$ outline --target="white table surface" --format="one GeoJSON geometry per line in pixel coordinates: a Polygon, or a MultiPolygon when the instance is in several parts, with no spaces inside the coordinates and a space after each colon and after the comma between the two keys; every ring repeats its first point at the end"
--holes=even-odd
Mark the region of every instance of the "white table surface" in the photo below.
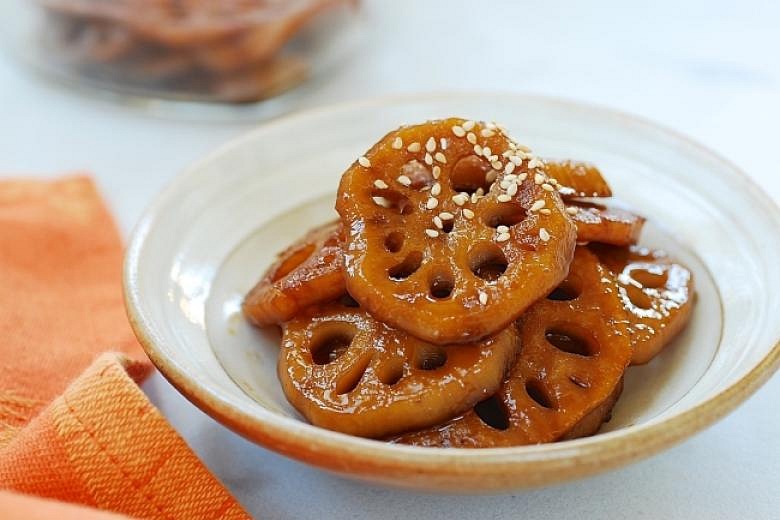
{"type": "MultiPolygon", "coordinates": [[[[362,16],[370,37],[321,82],[307,86],[301,107],[391,93],[455,89],[488,89],[538,93],[584,100],[643,115],[691,136],[738,163],[780,201],[780,175],[778,164],[780,105],[780,2],[662,1],[639,7],[628,2],[498,1],[493,2],[403,1],[367,1],[362,16]]],[[[500,496],[433,496],[372,487],[334,477],[262,449],[229,432],[186,401],[157,374],[143,388],[204,461],[257,518],[580,518],[780,518],[780,417],[775,399],[780,399],[780,377],[776,377],[729,417],[679,446],[639,464],[570,484],[500,496]]],[[[221,143],[251,127],[253,123],[195,122],[155,116],[131,106],[121,106],[42,82],[0,54],[0,172],[4,175],[52,176],[77,169],[94,173],[126,236],[153,196],[182,168],[221,143]]]]}

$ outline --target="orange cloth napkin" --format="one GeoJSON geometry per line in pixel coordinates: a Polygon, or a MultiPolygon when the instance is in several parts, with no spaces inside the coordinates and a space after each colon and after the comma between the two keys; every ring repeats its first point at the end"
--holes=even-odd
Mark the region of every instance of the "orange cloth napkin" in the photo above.
{"type": "Polygon", "coordinates": [[[135,340],[124,315],[120,283],[122,250],[117,231],[92,182],[87,177],[73,177],[55,181],[0,181],[0,491],[1,518],[119,518],[123,517],[44,499],[52,499],[142,518],[230,519],[249,518],[234,499],[207,470],[136,385],[152,368],[135,340]],[[108,350],[120,353],[101,354],[108,350]]]}

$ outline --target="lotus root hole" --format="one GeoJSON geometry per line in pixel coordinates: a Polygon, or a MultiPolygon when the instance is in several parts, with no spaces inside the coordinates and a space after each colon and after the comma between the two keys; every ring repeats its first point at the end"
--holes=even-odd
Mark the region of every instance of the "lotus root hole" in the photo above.
{"type": "Polygon", "coordinates": [[[354,364],[353,364],[346,369],[339,377],[337,381],[335,390],[337,395],[341,395],[349,393],[357,387],[366,371],[371,360],[371,354],[360,357],[354,364]]]}
{"type": "Polygon", "coordinates": [[[491,170],[491,166],[485,160],[474,155],[468,155],[458,160],[454,165],[451,171],[450,178],[452,189],[457,192],[463,192],[471,194],[482,188],[486,194],[489,191],[491,183],[486,180],[487,173],[491,170]]]}
{"type": "Polygon", "coordinates": [[[531,399],[541,407],[549,409],[554,409],[555,405],[549,393],[546,389],[541,381],[534,379],[529,379],[525,385],[526,392],[531,399]]]}
{"type": "Polygon", "coordinates": [[[496,394],[476,404],[474,410],[481,421],[491,428],[502,431],[509,429],[509,419],[506,407],[496,394]]]}
{"type": "Polygon", "coordinates": [[[392,210],[402,215],[410,215],[414,210],[414,206],[408,198],[402,194],[394,190],[388,189],[373,189],[370,194],[377,206],[378,207],[384,207],[390,210],[392,210]]]}
{"type": "Polygon", "coordinates": [[[435,299],[440,300],[449,298],[454,290],[454,279],[451,273],[447,272],[445,273],[437,273],[432,279],[430,283],[430,295],[435,299]]]}
{"type": "Polygon", "coordinates": [[[286,276],[310,257],[315,250],[315,244],[309,244],[304,247],[296,251],[277,268],[272,277],[272,281],[275,282],[286,276]]]}
{"type": "Polygon", "coordinates": [[[504,226],[511,227],[523,221],[528,216],[526,211],[519,203],[504,203],[491,207],[485,214],[484,220],[485,224],[493,228],[500,226],[504,226]]]}
{"type": "Polygon", "coordinates": [[[354,331],[347,325],[342,323],[338,324],[333,323],[322,327],[314,332],[310,350],[313,362],[318,365],[325,365],[333,362],[339,358],[350,346],[354,337],[354,331]]]}
{"type": "Polygon", "coordinates": [[[508,262],[502,250],[497,244],[490,242],[481,242],[474,246],[469,253],[469,266],[472,272],[478,277],[490,283],[497,281],[505,272],[508,266],[508,262]]]}
{"type": "Polygon", "coordinates": [[[402,262],[392,267],[388,271],[388,276],[395,281],[401,281],[406,279],[415,273],[420,267],[422,263],[423,256],[420,251],[412,251],[406,256],[402,262]]]}
{"type": "Polygon", "coordinates": [[[402,248],[404,243],[404,235],[398,231],[394,231],[385,236],[384,244],[385,248],[388,252],[393,253],[399,252],[402,248]]]}
{"type": "Polygon", "coordinates": [[[377,368],[376,373],[377,377],[381,383],[391,386],[399,382],[404,374],[404,369],[403,360],[396,358],[384,364],[377,368]]]}
{"type": "Polygon", "coordinates": [[[447,355],[445,349],[439,346],[431,345],[425,345],[415,350],[414,367],[420,370],[426,370],[424,371],[434,370],[445,365],[447,360],[447,355]]]}
{"type": "Polygon", "coordinates": [[[572,324],[552,327],[547,329],[545,333],[545,338],[551,345],[560,350],[567,353],[587,357],[595,355],[598,352],[594,341],[589,339],[588,333],[572,324]]]}
{"type": "Polygon", "coordinates": [[[668,272],[665,270],[659,269],[655,272],[651,269],[635,269],[630,271],[630,276],[644,287],[647,288],[659,288],[665,286],[668,281],[668,272]]]}
{"type": "Polygon", "coordinates": [[[401,167],[400,171],[400,175],[404,175],[410,179],[411,183],[409,187],[417,190],[432,185],[434,181],[432,173],[424,164],[416,160],[412,160],[401,167]]]}
{"type": "Polygon", "coordinates": [[[628,297],[632,304],[641,309],[647,310],[652,308],[653,303],[650,297],[641,289],[633,285],[627,285],[625,288],[628,297]]]}
{"type": "Polygon", "coordinates": [[[571,276],[566,279],[547,296],[548,300],[561,301],[570,301],[579,297],[581,293],[581,281],[578,279],[571,276]]]}

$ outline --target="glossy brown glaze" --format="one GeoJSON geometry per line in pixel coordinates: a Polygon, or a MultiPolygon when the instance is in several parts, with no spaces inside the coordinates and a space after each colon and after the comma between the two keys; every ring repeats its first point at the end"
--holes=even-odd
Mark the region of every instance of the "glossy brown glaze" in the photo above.
{"type": "Polygon", "coordinates": [[[649,362],[684,328],[690,318],[694,300],[694,286],[692,274],[686,267],[670,259],[664,252],[641,247],[619,248],[597,245],[592,245],[592,250],[596,252],[601,262],[614,273],[618,281],[620,298],[629,319],[630,335],[634,350],[632,364],[639,365],[649,362]]]}
{"type": "Polygon", "coordinates": [[[567,209],[571,208],[569,215],[576,225],[578,242],[595,242],[621,246],[634,245],[638,240],[646,219],[629,211],[604,205],[579,201],[566,201],[567,209]]]}
{"type": "Polygon", "coordinates": [[[545,170],[550,177],[555,179],[563,188],[560,195],[565,199],[572,197],[596,197],[603,198],[612,196],[612,190],[598,168],[589,163],[570,160],[547,160],[545,170]]]}
{"type": "Polygon", "coordinates": [[[308,311],[285,325],[278,371],[283,390],[288,399],[312,424],[341,432],[368,437],[381,437],[437,424],[468,409],[497,390],[509,365],[514,360],[519,344],[516,328],[512,326],[492,338],[478,343],[443,347],[426,343],[377,321],[360,308],[329,304],[308,311]]]}
{"type": "Polygon", "coordinates": [[[591,434],[610,411],[617,397],[624,372],[632,353],[617,285],[608,271],[588,249],[578,247],[568,278],[553,293],[530,308],[518,322],[522,344],[521,351],[498,393],[463,415],[433,428],[400,436],[395,442],[426,446],[477,448],[523,445],[551,442],[575,435],[591,434]]]}
{"type": "Polygon", "coordinates": [[[340,245],[340,226],[338,222],[332,222],[311,231],[280,254],[277,260],[265,273],[263,277],[247,295],[243,304],[243,312],[253,322],[258,325],[280,324],[292,318],[301,310],[311,305],[331,300],[343,294],[345,290],[340,245]]]}
{"type": "Polygon", "coordinates": [[[565,214],[560,197],[552,186],[534,183],[536,172],[542,181],[541,162],[522,151],[498,129],[454,118],[405,127],[388,134],[345,172],[340,183],[336,206],[345,228],[344,257],[348,292],[369,312],[382,321],[434,344],[469,343],[503,330],[538,298],[553,289],[566,275],[575,244],[575,226],[565,214]],[[545,213],[530,210],[536,201],[544,202],[545,213]],[[507,167],[513,157],[522,165],[507,167]]]}

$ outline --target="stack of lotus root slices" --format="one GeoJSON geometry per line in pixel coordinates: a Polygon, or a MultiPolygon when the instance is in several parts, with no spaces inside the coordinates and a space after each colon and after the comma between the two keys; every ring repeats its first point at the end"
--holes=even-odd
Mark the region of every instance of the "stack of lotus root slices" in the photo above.
{"type": "Polygon", "coordinates": [[[344,433],[419,446],[478,448],[544,443],[592,435],[611,417],[628,365],[648,363],[687,324],[693,305],[693,281],[690,271],[663,253],[636,246],[645,219],[609,205],[610,187],[595,167],[572,161],[544,161],[510,138],[500,125],[453,118],[398,128],[385,136],[344,172],[335,205],[341,219],[315,228],[284,252],[245,298],[244,313],[256,326],[280,325],[283,331],[277,372],[287,400],[312,424],[344,433]]]}

